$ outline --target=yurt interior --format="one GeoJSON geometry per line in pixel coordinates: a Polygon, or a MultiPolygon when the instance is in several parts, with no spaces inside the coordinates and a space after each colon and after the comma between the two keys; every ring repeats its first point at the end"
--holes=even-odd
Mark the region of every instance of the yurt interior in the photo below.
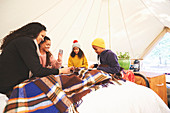
{"type": "MultiPolygon", "coordinates": [[[[54,91],[56,98],[51,100],[49,94],[42,91],[53,104],[46,105],[47,101],[38,102],[29,106],[25,102],[24,106],[20,106],[21,102],[16,103],[12,103],[16,92],[12,91],[12,95],[9,99],[0,92],[0,112],[31,112],[48,112],[52,113],[56,112],[79,113],[104,113],[102,112],[111,113],[170,113],[170,0],[0,0],[0,45],[3,45],[3,38],[8,35],[8,34],[25,25],[32,22],[38,22],[42,24],[46,27],[46,36],[50,37],[51,41],[51,46],[50,51],[57,60],[59,50],[63,49],[62,66],[59,68],[68,67],[68,60],[72,50],[74,40],[77,40],[87,59],[88,63],[88,67],[85,71],[91,71],[90,65],[95,64],[99,62],[98,57],[92,45],[93,40],[97,38],[102,38],[105,43],[106,49],[110,50],[117,55],[117,59],[120,65],[123,69],[120,73],[124,80],[114,80],[112,84],[108,86],[109,83],[100,85],[98,90],[93,91],[95,84],[87,87],[92,92],[83,95],[79,101],[76,104],[69,100],[71,98],[76,94],[78,95],[83,90],[78,89],[78,83],[75,84],[66,89],[61,88],[63,96],[61,100],[61,95],[54,91]],[[123,55],[127,55],[129,63],[127,69],[122,66],[126,65],[119,61],[123,59],[123,55]],[[65,102],[64,100],[67,96],[67,103],[64,107],[65,102]],[[58,110],[51,109],[53,105],[58,110]],[[17,104],[18,108],[15,105],[15,108],[10,105],[17,104]],[[71,94],[75,89],[76,87],[75,93],[71,94]],[[68,99],[71,104],[68,104],[68,99]],[[60,101],[62,101],[62,106],[60,101]]],[[[81,78],[84,90],[87,85],[83,85],[87,82],[93,83],[92,79],[97,83],[95,78],[96,74],[93,74],[91,78],[86,81],[85,78],[81,78]]],[[[57,84],[61,85],[58,81],[58,76],[54,75],[57,84]]],[[[27,97],[27,103],[34,97],[27,97]]],[[[81,71],[82,76],[86,76],[86,73],[81,71]]],[[[36,85],[36,80],[28,83],[29,86],[34,81],[36,85]]],[[[2,54],[4,50],[0,50],[0,54],[2,54]]],[[[60,76],[60,81],[64,80],[60,76]]],[[[22,87],[27,89],[26,85],[22,87]]],[[[50,86],[51,87],[51,92],[54,87],[50,86]]],[[[102,74],[109,78],[108,75],[102,74]]],[[[0,77],[4,75],[0,73],[0,77]]],[[[22,98],[19,95],[18,98],[22,98]]]]}

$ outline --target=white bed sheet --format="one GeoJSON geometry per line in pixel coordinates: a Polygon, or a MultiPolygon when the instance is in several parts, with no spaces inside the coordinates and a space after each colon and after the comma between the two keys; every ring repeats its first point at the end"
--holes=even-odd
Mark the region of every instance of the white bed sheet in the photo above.
{"type": "Polygon", "coordinates": [[[118,81],[122,83],[122,85],[117,85],[115,82],[115,85],[111,85],[110,83],[109,87],[104,88],[100,88],[99,90],[92,92],[88,94],[82,98],[83,100],[82,104],[79,106],[77,110],[81,113],[170,113],[170,109],[168,107],[160,97],[152,90],[144,86],[138,85],[134,83],[128,81],[124,82],[122,81],[118,81]]]}
{"type": "Polygon", "coordinates": [[[3,113],[3,111],[7,103],[8,99],[8,98],[5,94],[1,94],[0,92],[0,113],[3,113]]]}

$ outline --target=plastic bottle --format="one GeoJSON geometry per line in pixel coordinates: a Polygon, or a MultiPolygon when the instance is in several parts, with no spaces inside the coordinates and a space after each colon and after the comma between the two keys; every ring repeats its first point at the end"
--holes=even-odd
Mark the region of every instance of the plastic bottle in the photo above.
{"type": "Polygon", "coordinates": [[[134,72],[138,72],[140,69],[140,61],[136,59],[134,62],[133,69],[134,67],[134,72]]]}

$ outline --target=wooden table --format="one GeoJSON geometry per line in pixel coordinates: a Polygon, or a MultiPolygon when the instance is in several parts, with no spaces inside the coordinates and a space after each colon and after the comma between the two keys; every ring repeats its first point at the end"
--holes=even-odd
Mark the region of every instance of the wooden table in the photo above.
{"type": "MultiPolygon", "coordinates": [[[[150,88],[159,95],[164,102],[168,105],[167,98],[167,92],[166,81],[165,74],[158,73],[148,72],[134,72],[134,74],[136,73],[144,75],[148,80],[150,85],[150,88]]],[[[146,86],[146,83],[145,82],[141,77],[135,76],[135,83],[137,83],[137,84],[146,86]]]]}

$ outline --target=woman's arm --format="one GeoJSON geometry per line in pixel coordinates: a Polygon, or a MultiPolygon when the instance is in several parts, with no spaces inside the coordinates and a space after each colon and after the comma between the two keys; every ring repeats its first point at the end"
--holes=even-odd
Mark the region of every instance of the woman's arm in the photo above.
{"type": "Polygon", "coordinates": [[[88,63],[86,57],[84,55],[83,62],[83,66],[82,67],[88,68],[88,63]]]}
{"type": "Polygon", "coordinates": [[[23,37],[16,39],[19,40],[15,43],[17,43],[16,46],[19,53],[25,64],[33,74],[35,76],[44,76],[52,74],[59,74],[59,70],[57,69],[50,69],[42,67],[42,65],[40,63],[39,57],[36,50],[37,50],[36,46],[34,42],[31,38],[27,37],[23,37]]]}
{"type": "Polygon", "coordinates": [[[62,59],[60,62],[59,59],[56,60],[53,55],[51,55],[50,60],[52,68],[53,68],[57,69],[61,67],[62,63],[62,59]]]}
{"type": "Polygon", "coordinates": [[[73,57],[69,56],[68,63],[68,67],[74,66],[73,65],[72,58],[73,57]]]}

